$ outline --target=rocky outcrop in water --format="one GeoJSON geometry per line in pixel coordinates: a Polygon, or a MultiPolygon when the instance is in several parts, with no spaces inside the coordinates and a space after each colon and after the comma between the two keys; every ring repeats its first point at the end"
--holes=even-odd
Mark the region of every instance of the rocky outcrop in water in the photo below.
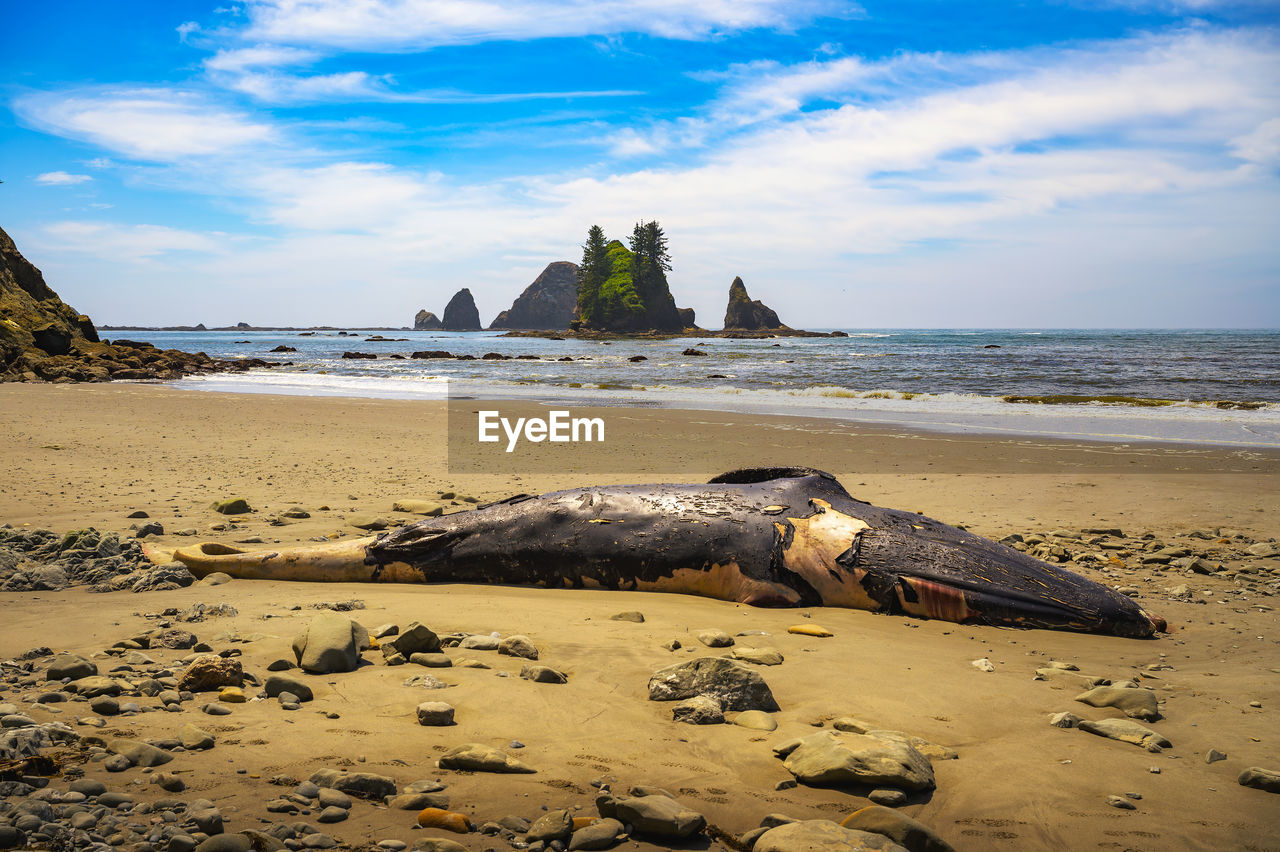
{"type": "Polygon", "coordinates": [[[454,331],[470,331],[481,330],[479,313],[469,289],[463,288],[456,293],[451,299],[443,312],[442,325],[443,330],[454,331]]]}
{"type": "Polygon", "coordinates": [[[745,330],[750,331],[788,328],[780,320],[776,312],[758,300],[750,300],[741,277],[735,277],[730,288],[724,324],[724,330],[745,330]]]}
{"type": "Polygon", "coordinates": [[[680,313],[674,302],[664,270],[659,266],[641,263],[639,256],[615,239],[607,244],[594,287],[590,282],[585,283],[579,295],[580,322],[574,324],[586,330],[615,333],[658,332],[682,331],[684,327],[680,313]]]}
{"type": "Polygon", "coordinates": [[[490,329],[558,330],[568,328],[575,317],[577,308],[578,264],[566,261],[551,262],[513,303],[510,309],[500,313],[490,325],[490,329]]]}
{"type": "Polygon", "coordinates": [[[21,254],[8,234],[0,229],[0,381],[100,382],[115,379],[171,379],[196,373],[247,369],[252,366],[273,366],[259,359],[224,361],[211,359],[206,354],[156,349],[152,344],[127,340],[101,341],[91,319],[63,302],[44,280],[42,273],[21,254]]]}
{"type": "Polygon", "coordinates": [[[684,328],[689,329],[698,329],[695,320],[695,311],[691,308],[677,308],[678,315],[684,328]]]}
{"type": "Polygon", "coordinates": [[[442,321],[433,313],[422,309],[415,315],[414,330],[440,330],[442,327],[442,321]]]}

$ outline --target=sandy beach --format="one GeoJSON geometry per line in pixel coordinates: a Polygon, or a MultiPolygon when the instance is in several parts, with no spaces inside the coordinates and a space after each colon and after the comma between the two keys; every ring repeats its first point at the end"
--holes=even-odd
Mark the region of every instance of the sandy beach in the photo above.
{"type": "MultiPolygon", "coordinates": [[[[157,592],[0,592],[0,660],[43,646],[92,659],[104,673],[119,664],[105,649],[166,622],[191,631],[218,651],[228,649],[259,680],[326,603],[360,601],[348,614],[367,628],[419,621],[438,633],[528,635],[540,651],[539,662],[569,675],[564,685],[519,679],[523,659],[446,647],[452,660],[477,659],[487,668],[387,666],[376,649],[354,673],[309,676],[315,699],[290,714],[273,699],[229,705],[230,715],[204,715],[216,692],[161,713],[154,697],[135,697],[143,711],[109,717],[100,731],[75,722],[92,714],[84,703],[36,703],[43,688],[9,667],[1,698],[39,722],[62,720],[84,735],[163,739],[190,722],[216,736],[214,749],[180,752],[162,771],[179,774],[190,796],[213,800],[231,832],[262,827],[285,817],[264,807],[293,788],[269,783],[283,775],[302,781],[327,766],[444,784],[450,807],[479,825],[511,816],[534,820],[548,807],[595,817],[597,788],[662,787],[731,836],[754,829],[767,814],[837,821],[869,804],[864,791],[795,785],[772,748],[850,717],[955,750],[956,759],[933,758],[936,790],[910,794],[901,809],[957,849],[1280,849],[1280,797],[1236,783],[1246,767],[1280,770],[1280,652],[1275,617],[1280,558],[1246,552],[1280,536],[1280,453],[1182,445],[1085,443],[928,433],[834,421],[652,409],[608,409],[617,437],[602,455],[555,472],[469,473],[449,469],[445,406],[431,402],[202,393],[141,384],[0,386],[0,524],[65,532],[89,527],[130,536],[139,509],[166,529],[145,544],[161,550],[204,540],[262,548],[365,535],[352,521],[412,522],[417,516],[393,510],[397,500],[437,501],[448,512],[518,493],[631,481],[701,481],[732,468],[786,464],[829,470],[857,499],[925,514],[991,538],[1037,534],[1075,554],[1089,549],[1081,530],[1118,528],[1116,559],[1066,565],[1112,587],[1127,587],[1145,609],[1167,618],[1171,632],[1151,640],[963,625],[837,609],[765,610],[696,597],[651,593],[445,585],[330,585],[240,580],[157,592]],[[781,706],[775,731],[673,723],[670,704],[648,700],[646,685],[654,670],[696,657],[724,655],[695,637],[709,627],[735,635],[737,646],[776,647],[785,662],[757,668],[781,706]],[[1068,711],[1086,719],[1124,718],[1120,710],[1080,704],[1080,676],[1139,681],[1159,699],[1161,720],[1143,723],[1173,744],[1159,752],[1048,723],[1050,715],[1068,711]],[[438,769],[435,761],[449,748],[471,742],[504,749],[537,772],[498,776],[438,769]],[[1208,574],[1142,558],[1151,542],[1183,547],[1209,564],[1208,574]],[[413,708],[438,699],[456,708],[455,726],[419,726],[413,708]],[[199,603],[232,605],[238,614],[179,624],[173,616],[199,603]],[[215,499],[244,498],[255,511],[230,518],[210,509],[215,499]],[[427,672],[448,685],[439,691],[403,686],[406,677],[427,672]],[[1035,678],[1051,659],[1079,667],[1071,677],[1035,678]],[[819,624],[835,636],[821,639],[786,632],[796,624],[819,624]],[[609,618],[631,609],[644,614],[643,624],[609,618]],[[1108,796],[1127,797],[1133,810],[1111,807],[1108,796]],[[279,518],[294,506],[310,517],[279,518]]],[[[320,827],[343,845],[445,836],[469,849],[508,848],[502,837],[419,829],[413,812],[357,800],[344,821],[320,827]]],[[[117,775],[90,761],[83,772],[144,802],[170,797],[135,767],[117,775]]],[[[153,660],[178,673],[190,650],[147,649],[153,660]]]]}

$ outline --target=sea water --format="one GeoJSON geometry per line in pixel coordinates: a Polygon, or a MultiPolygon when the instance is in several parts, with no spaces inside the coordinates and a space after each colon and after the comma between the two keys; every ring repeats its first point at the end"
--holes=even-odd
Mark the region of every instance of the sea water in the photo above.
{"type": "Polygon", "coordinates": [[[118,336],[225,358],[250,357],[292,362],[291,366],[183,379],[176,386],[209,390],[413,399],[465,395],[483,399],[522,398],[554,404],[654,406],[829,417],[971,433],[1059,436],[1105,440],[1155,440],[1253,447],[1280,447],[1280,331],[1200,330],[969,330],[847,329],[848,337],[738,339],[702,338],[587,340],[500,336],[502,332],[379,332],[391,342],[366,341],[372,333],[235,331],[121,331],[118,336]],[[418,350],[444,350],[476,360],[409,358],[418,350]],[[375,360],[342,359],[346,350],[376,354],[375,360]],[[498,353],[514,360],[483,360],[486,353],[498,353]],[[296,352],[270,353],[278,344],[296,348],[296,352]]]}

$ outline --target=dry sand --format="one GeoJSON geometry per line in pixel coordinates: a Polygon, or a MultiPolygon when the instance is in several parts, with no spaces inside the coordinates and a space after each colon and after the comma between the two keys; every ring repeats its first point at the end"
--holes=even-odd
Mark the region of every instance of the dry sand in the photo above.
{"type": "MultiPolygon", "coordinates": [[[[569,673],[567,685],[541,685],[494,673],[519,671],[519,661],[487,652],[449,652],[484,659],[493,668],[432,670],[452,687],[430,692],[400,685],[418,666],[387,668],[375,650],[356,673],[312,677],[318,698],[289,714],[270,701],[236,705],[229,717],[204,716],[190,703],[182,714],[150,713],[109,719],[110,728],[139,737],[170,735],[188,720],[218,734],[217,748],[174,760],[192,792],[219,802],[232,830],[259,826],[265,801],[283,792],[266,779],[347,764],[407,781],[437,777],[447,783],[453,807],[480,822],[575,805],[594,815],[592,780],[664,786],[729,833],[753,828],[767,812],[836,820],[868,803],[849,791],[774,787],[790,777],[769,748],[838,716],[852,716],[953,747],[960,759],[934,762],[938,788],[903,807],[960,850],[1280,848],[1280,796],[1238,786],[1236,776],[1248,766],[1280,770],[1280,652],[1273,610],[1280,559],[1246,560],[1259,574],[1192,575],[1158,566],[1128,567],[1108,582],[1136,586],[1142,606],[1169,619],[1172,633],[1150,641],[966,626],[843,610],[775,611],[674,595],[462,586],[331,585],[242,581],[156,593],[0,593],[0,659],[43,645],[89,656],[156,623],[146,615],[199,602],[233,604],[240,614],[190,626],[218,649],[236,634],[246,670],[262,675],[324,602],[359,599],[361,624],[424,622],[437,631],[525,633],[541,648],[541,662],[569,673]],[[693,639],[707,627],[768,632],[738,642],[779,648],[787,662],[760,670],[782,706],[776,732],[672,723],[669,705],[646,701],[646,680],[661,665],[716,652],[693,639]],[[1146,673],[1167,718],[1149,725],[1174,743],[1161,754],[1048,724],[1048,714],[1067,710],[1092,720],[1120,715],[1074,702],[1078,689],[1032,679],[1049,659],[1075,663],[1086,673],[1124,681],[1160,661],[1173,669],[1146,673]],[[439,752],[463,741],[504,747],[515,738],[528,746],[515,754],[539,772],[521,776],[468,775],[435,768],[439,752]],[[412,709],[425,700],[445,700],[458,709],[454,728],[420,728],[412,709]],[[805,621],[833,630],[830,640],[791,635],[785,628],[805,621]],[[1107,795],[1141,793],[1133,812],[1110,808],[1107,795]],[[1195,602],[1170,600],[1166,588],[1187,583],[1195,602]],[[644,624],[608,620],[622,610],[642,610],[644,624]],[[970,665],[984,656],[996,667],[988,674],[970,665]],[[673,653],[659,647],[672,638],[686,647],[673,653]],[[1211,747],[1229,757],[1207,765],[1211,747]]],[[[826,421],[655,410],[611,411],[629,424],[612,451],[627,462],[559,473],[467,474],[446,469],[444,409],[437,403],[210,394],[139,385],[73,386],[0,386],[0,521],[19,526],[128,530],[127,513],[142,508],[171,531],[194,526],[203,540],[296,543],[327,534],[360,535],[348,522],[357,515],[413,520],[392,510],[393,501],[453,491],[483,500],[593,483],[663,479],[695,482],[732,467],[771,464],[809,465],[832,471],[859,499],[927,514],[985,535],[1115,526],[1169,540],[1194,529],[1231,528],[1259,540],[1279,536],[1280,456],[1261,452],[1153,445],[1118,446],[918,433],[826,421]],[[211,501],[244,496],[257,511],[232,529],[215,532],[211,501]],[[269,526],[266,518],[297,504],[313,516],[288,526],[269,526]]],[[[344,842],[422,838],[409,813],[357,803],[349,820],[325,830],[344,842]]],[[[87,707],[23,705],[36,720],[71,720],[87,707]]],[[[453,838],[474,849],[506,848],[499,840],[474,836],[453,838]]],[[[88,773],[118,787],[139,771],[108,777],[91,763],[88,773]]],[[[165,795],[146,785],[132,788],[140,799],[165,795]]],[[[194,540],[167,535],[155,544],[174,547],[194,540]]],[[[35,694],[0,693],[0,703],[35,694]]]]}

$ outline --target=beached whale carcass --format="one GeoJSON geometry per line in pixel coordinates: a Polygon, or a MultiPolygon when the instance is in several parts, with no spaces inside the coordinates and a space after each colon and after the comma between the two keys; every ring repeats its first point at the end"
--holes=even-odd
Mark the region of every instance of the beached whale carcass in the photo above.
{"type": "Polygon", "coordinates": [[[707,483],[585,487],[536,496],[520,495],[470,511],[422,520],[387,533],[348,542],[249,552],[214,543],[179,549],[172,555],[198,576],[219,570],[236,577],[291,580],[477,583],[678,592],[762,606],[835,606],[964,622],[1049,628],[1147,637],[1164,628],[1163,620],[1147,614],[1132,600],[1104,586],[1000,544],[917,514],[878,507],[852,498],[832,475],[806,468],[769,468],[733,471],[707,483]]]}

